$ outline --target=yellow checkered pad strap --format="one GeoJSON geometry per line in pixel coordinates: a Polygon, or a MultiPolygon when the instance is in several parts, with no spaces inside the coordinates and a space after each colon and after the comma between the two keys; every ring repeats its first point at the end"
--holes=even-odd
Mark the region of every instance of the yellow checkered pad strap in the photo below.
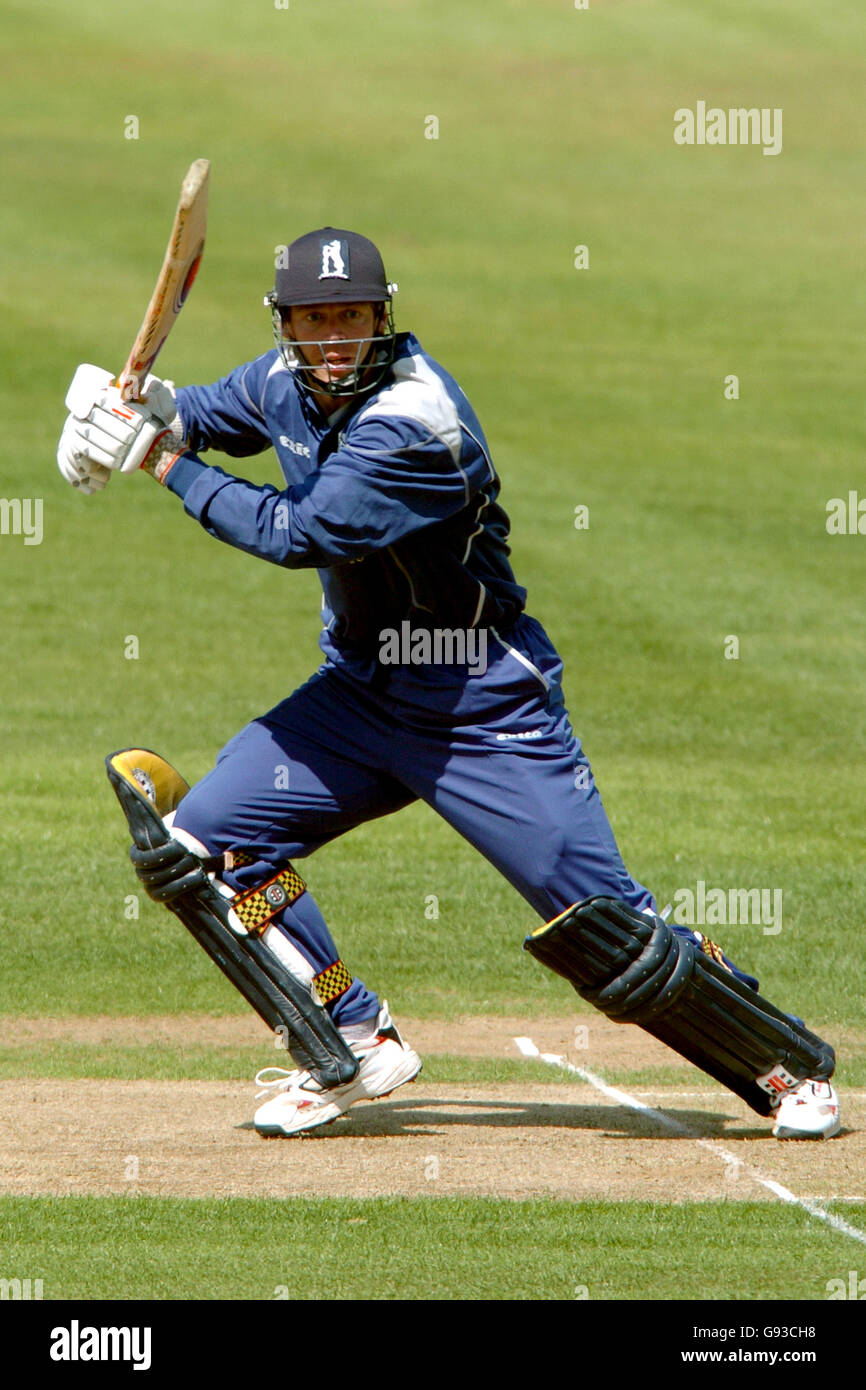
{"type": "Polygon", "coordinates": [[[324,1006],[338,998],[348,990],[352,982],[352,976],[343,961],[339,959],[315,976],[313,983],[324,1006]]]}
{"type": "Polygon", "coordinates": [[[303,894],[306,888],[304,881],[292,866],[289,865],[269,881],[234,898],[230,904],[248,933],[261,936],[273,918],[303,894]]]}
{"type": "Polygon", "coordinates": [[[730,968],[724,958],[722,949],[718,944],[703,936],[701,942],[701,951],[715,961],[730,973],[730,968]]]}

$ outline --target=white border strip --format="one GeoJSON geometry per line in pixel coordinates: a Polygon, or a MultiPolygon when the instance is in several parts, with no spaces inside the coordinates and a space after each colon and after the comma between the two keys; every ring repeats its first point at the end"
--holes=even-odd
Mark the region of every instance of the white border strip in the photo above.
{"type": "Polygon", "coordinates": [[[754,1168],[713,1141],[700,1138],[679,1121],[644,1103],[625,1092],[609,1085],[593,1073],[569,1062],[560,1055],[541,1053],[532,1040],[526,1037],[515,1037],[514,1042],[522,1055],[560,1068],[577,1076],[613,1101],[644,1114],[671,1132],[692,1139],[698,1145],[747,1173],[753,1179],[785,1203],[797,1205],[811,1216],[823,1221],[839,1232],[866,1245],[866,1232],[852,1226],[836,1215],[828,1212],[815,1202],[801,1198],[780,1184],[763,1176],[754,1168]]]}
{"type": "Polygon", "coordinates": [[[542,685],[545,691],[550,691],[550,683],[533,663],[521,652],[506,642],[502,638],[494,627],[490,626],[489,631],[493,634],[494,638],[501,646],[524,666],[542,685]]]}

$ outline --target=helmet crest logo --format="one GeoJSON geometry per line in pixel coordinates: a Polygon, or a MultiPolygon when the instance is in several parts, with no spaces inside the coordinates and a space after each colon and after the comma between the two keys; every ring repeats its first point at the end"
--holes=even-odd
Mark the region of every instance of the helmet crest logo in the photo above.
{"type": "Polygon", "coordinates": [[[336,238],[330,241],[321,243],[321,270],[318,277],[320,281],[327,278],[337,278],[349,280],[350,276],[348,266],[349,257],[348,242],[336,238]]]}

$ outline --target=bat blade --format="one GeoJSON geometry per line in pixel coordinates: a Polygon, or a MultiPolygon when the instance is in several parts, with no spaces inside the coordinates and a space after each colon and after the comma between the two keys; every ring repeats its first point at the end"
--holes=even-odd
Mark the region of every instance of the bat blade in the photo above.
{"type": "Polygon", "coordinates": [[[205,159],[198,159],[190,167],[184,179],[172,230],[158,279],[146,313],[118,383],[123,400],[138,399],[141,387],[183,306],[197,273],[204,249],[207,218],[208,187],[210,163],[205,159]]]}

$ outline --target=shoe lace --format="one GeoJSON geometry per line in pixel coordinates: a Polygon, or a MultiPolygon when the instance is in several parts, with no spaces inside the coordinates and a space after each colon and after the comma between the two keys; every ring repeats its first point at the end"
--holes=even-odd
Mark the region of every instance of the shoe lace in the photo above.
{"type": "Polygon", "coordinates": [[[309,1072],[298,1069],[289,1070],[274,1066],[270,1066],[260,1070],[255,1076],[255,1084],[262,1088],[256,1095],[256,1100],[272,1091],[286,1090],[293,1086],[300,1086],[305,1079],[312,1079],[309,1072]],[[273,1074],[270,1079],[266,1079],[269,1073],[273,1074]]]}

